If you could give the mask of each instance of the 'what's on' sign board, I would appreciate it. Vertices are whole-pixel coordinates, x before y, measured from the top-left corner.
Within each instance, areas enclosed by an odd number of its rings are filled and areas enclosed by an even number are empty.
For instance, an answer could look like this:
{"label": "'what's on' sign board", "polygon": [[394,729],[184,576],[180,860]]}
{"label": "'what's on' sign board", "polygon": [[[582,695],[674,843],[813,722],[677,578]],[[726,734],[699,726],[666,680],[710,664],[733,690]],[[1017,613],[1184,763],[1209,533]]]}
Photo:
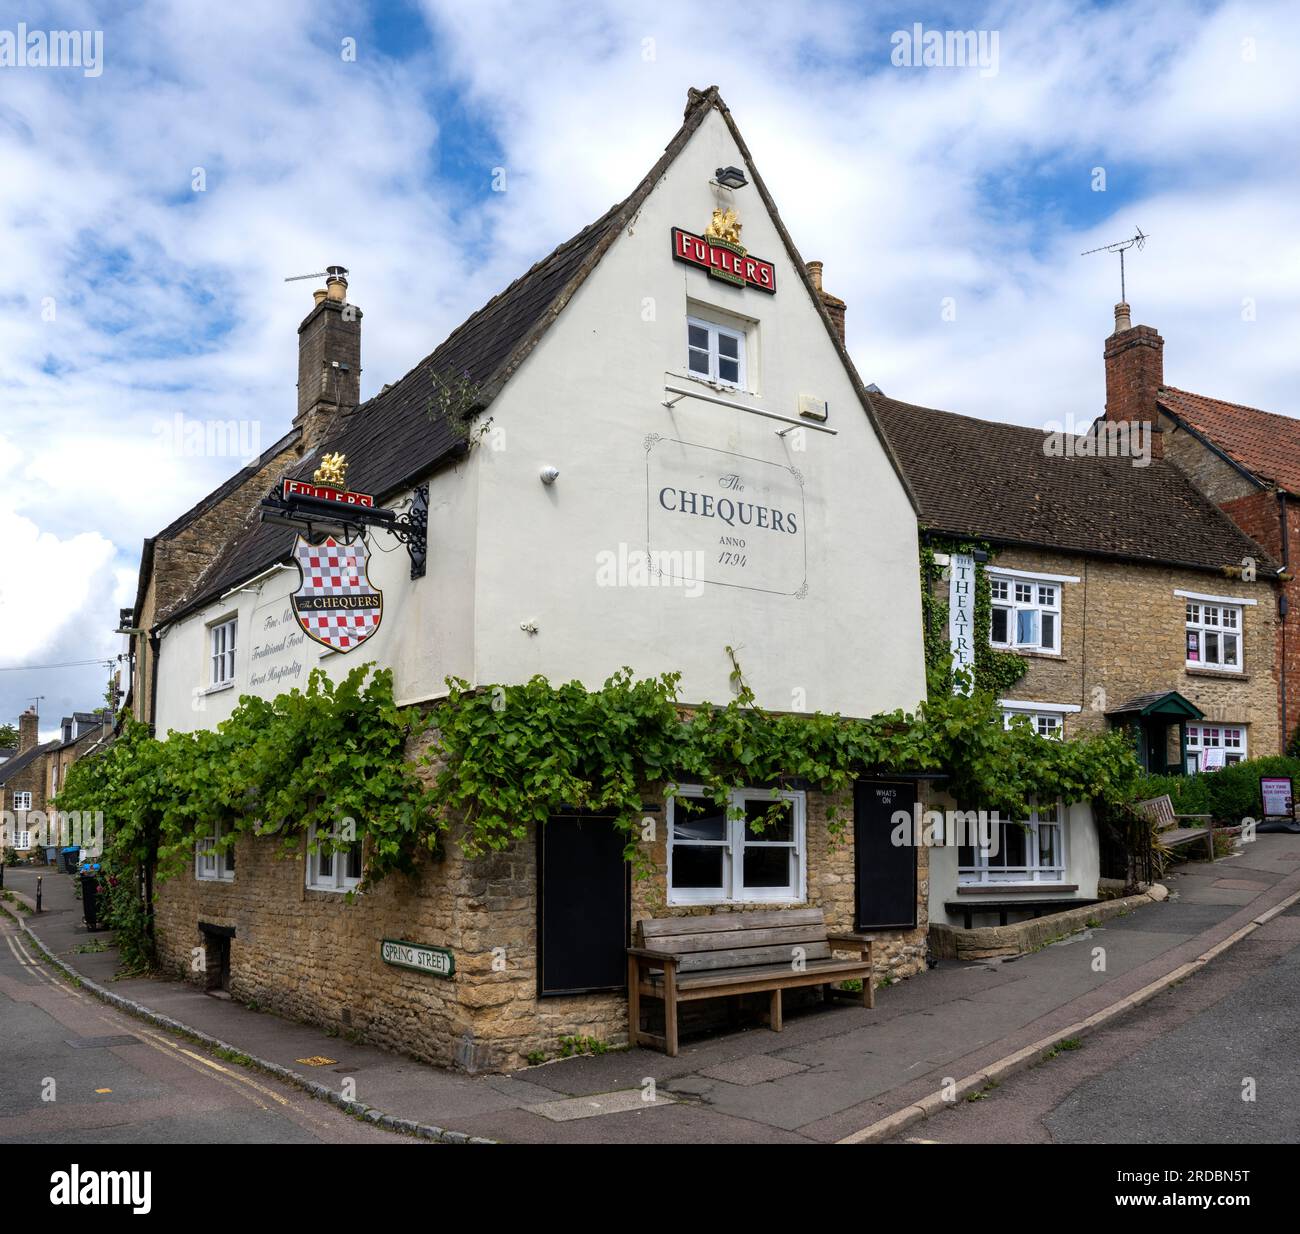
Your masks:
{"label": "'what's on' sign board", "polygon": [[[953,553],[950,558],[949,624],[953,674],[964,672],[973,675],[975,653],[974,632],[975,566],[973,555],[966,553]],[[969,675],[964,685],[959,683],[956,687],[958,692],[970,693],[974,684]]]}
{"label": "'what's on' sign board", "polygon": [[454,953],[449,949],[395,940],[384,939],[381,944],[381,959],[387,964],[446,978],[453,976],[455,969]]}

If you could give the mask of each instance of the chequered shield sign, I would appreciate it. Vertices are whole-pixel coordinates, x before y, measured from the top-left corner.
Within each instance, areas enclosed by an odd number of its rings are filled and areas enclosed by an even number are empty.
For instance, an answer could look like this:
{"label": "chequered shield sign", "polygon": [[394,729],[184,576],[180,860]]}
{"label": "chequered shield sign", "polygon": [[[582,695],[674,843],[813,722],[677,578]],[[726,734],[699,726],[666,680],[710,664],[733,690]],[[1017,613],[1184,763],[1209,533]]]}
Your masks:
{"label": "chequered shield sign", "polygon": [[333,650],[345,653],[360,645],[376,631],[382,619],[382,593],[371,585],[367,575],[369,551],[361,538],[345,543],[329,535],[320,544],[310,544],[300,532],[295,542],[294,557],[300,570],[301,584],[291,599],[298,622],[308,637]]}

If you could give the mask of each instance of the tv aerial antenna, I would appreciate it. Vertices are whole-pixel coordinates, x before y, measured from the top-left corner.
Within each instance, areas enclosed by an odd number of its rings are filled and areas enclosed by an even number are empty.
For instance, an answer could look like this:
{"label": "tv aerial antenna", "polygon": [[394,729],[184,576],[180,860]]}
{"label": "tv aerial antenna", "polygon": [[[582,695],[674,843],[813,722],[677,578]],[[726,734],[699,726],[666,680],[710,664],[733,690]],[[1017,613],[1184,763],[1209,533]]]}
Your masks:
{"label": "tv aerial antenna", "polygon": [[1140,251],[1144,247],[1148,237],[1141,232],[1140,228],[1135,230],[1135,235],[1129,239],[1086,251],[1082,255],[1091,255],[1099,252],[1118,253],[1120,260],[1121,286],[1121,302],[1127,303],[1125,283],[1125,272],[1124,253],[1135,247]]}
{"label": "tv aerial antenna", "polygon": [[346,267],[338,266],[330,266],[324,271],[283,278],[283,282],[297,281],[334,276],[346,277],[349,271]]}

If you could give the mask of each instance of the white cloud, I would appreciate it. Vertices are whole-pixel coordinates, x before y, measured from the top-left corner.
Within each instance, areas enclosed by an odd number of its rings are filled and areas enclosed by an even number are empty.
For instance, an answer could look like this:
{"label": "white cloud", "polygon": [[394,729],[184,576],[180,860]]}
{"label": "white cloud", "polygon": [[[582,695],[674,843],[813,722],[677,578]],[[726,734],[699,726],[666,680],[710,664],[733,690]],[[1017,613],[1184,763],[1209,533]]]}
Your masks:
{"label": "white cloud", "polygon": [[[16,615],[37,601],[60,619],[7,617],[5,657],[76,658],[79,645],[108,645],[141,543],[222,480],[239,459],[157,454],[158,428],[176,416],[256,423],[265,446],[287,429],[295,406],[296,332],[312,284],[281,281],[337,261],[352,267],[352,296],[365,310],[363,394],[405,373],[470,311],[636,185],[678,125],[687,85],[719,84],[804,256],[825,260],[827,286],[848,301],[849,344],[865,377],[904,399],[1022,423],[1093,415],[1102,404],[1101,348],[1118,290],[1115,260],[1078,254],[1142,227],[1152,242],[1128,264],[1135,316],[1163,331],[1169,383],[1298,415],[1292,342],[1300,333],[1300,171],[1290,153],[1300,101],[1300,13],[1293,4],[1163,1],[969,5],[952,24],[999,32],[999,72],[892,69],[889,34],[913,21],[858,4],[758,2],[736,11],[726,32],[697,2],[533,4],[421,0],[435,48],[412,16],[409,42],[385,57],[371,11],[337,1],[215,6],[171,0],[127,21],[75,3],[31,28],[108,25],[101,78],[5,69],[0,97],[0,476],[0,514],[31,578],[5,568],[0,610]],[[83,707],[100,694],[97,670],[65,688]],[[33,684],[0,680],[0,719]],[[496,161],[507,169],[507,193],[487,191]],[[1090,193],[1092,167],[1108,169],[1107,194]],[[355,64],[338,54],[344,36],[358,39]],[[956,321],[940,320],[942,298],[957,301]],[[205,169],[206,192],[190,191],[193,168]]]}

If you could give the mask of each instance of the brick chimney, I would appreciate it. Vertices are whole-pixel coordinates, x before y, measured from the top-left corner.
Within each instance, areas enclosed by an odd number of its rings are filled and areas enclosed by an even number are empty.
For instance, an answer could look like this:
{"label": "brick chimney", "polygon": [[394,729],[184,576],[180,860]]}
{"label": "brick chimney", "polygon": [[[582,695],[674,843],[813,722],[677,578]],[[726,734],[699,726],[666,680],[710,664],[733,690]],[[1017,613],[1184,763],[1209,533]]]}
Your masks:
{"label": "brick chimney", "polygon": [[1130,305],[1122,302],[1115,306],[1115,331],[1106,341],[1104,352],[1106,391],[1105,420],[1119,422],[1148,422],[1151,426],[1152,458],[1163,458],[1163,433],[1159,424],[1157,394],[1163,383],[1163,338],[1154,328],[1146,325],[1132,326]]}
{"label": "brick chimney", "polygon": [[841,343],[845,344],[845,325],[846,303],[825,290],[823,286],[823,263],[819,261],[808,261],[806,267],[812,282],[835,327]]}
{"label": "brick chimney", "polygon": [[347,301],[346,268],[330,265],[326,288],[314,292],[314,305],[299,327],[298,409],[293,424],[302,430],[304,453],[310,452],[340,429],[344,420],[358,407],[361,369],[360,360],[361,310]]}
{"label": "brick chimney", "polygon": [[35,747],[38,741],[39,715],[32,707],[19,716],[19,735],[18,754],[22,754]]}

